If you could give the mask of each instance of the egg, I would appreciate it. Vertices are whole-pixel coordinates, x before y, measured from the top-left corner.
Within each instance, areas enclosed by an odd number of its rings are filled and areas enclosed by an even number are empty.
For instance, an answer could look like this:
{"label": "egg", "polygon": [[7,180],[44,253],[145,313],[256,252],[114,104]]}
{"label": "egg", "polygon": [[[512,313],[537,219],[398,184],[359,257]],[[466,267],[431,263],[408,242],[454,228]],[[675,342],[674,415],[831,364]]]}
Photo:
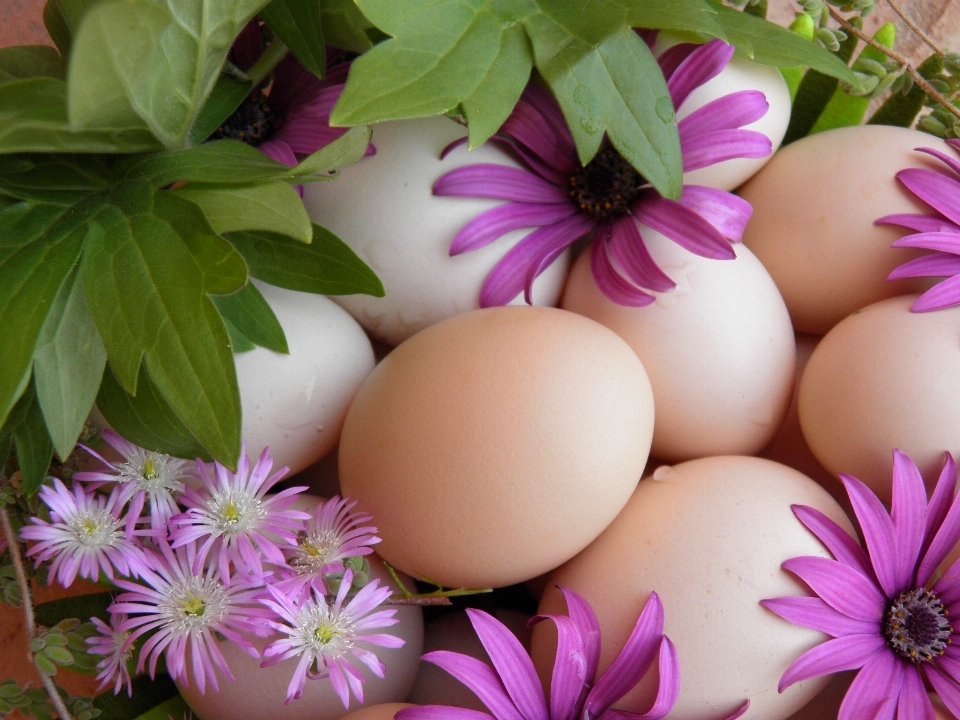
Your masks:
{"label": "egg", "polygon": [[931,491],[942,467],[944,451],[960,454],[960,307],[926,313],[910,313],[910,308],[917,296],[904,296],[878,302],[846,318],[822,339],[809,361],[801,379],[798,406],[801,428],[812,453],[829,472],[850,474],[867,484],[883,501],[891,499],[892,449],[897,448],[916,461]]}
{"label": "egg", "polygon": [[956,716],[952,713],[950,711],[939,697],[933,693],[929,693],[929,696],[934,708],[934,720],[956,720]]}
{"label": "egg", "polygon": [[[313,220],[342,238],[377,274],[386,289],[385,298],[356,295],[336,298],[366,329],[393,346],[426,327],[448,317],[478,308],[480,290],[489,272],[530,230],[514,231],[483,248],[453,257],[449,256],[450,243],[467,222],[502,202],[490,200],[432,196],[432,184],[448,171],[467,165],[487,163],[520,167],[507,153],[489,143],[472,151],[460,146],[441,159],[445,146],[467,135],[464,127],[444,116],[386,122],[374,125],[372,141],[378,152],[343,170],[334,182],[312,184],[305,187],[304,203]],[[548,267],[533,285],[532,299],[536,305],[556,305],[569,264],[567,252]]]}
{"label": "egg", "polygon": [[653,400],[647,376],[638,358],[616,334],[587,318],[557,309],[525,307],[490,308],[456,316],[417,333],[387,356],[363,384],[348,413],[340,443],[339,468],[342,491],[358,500],[358,509],[373,513],[383,541],[377,550],[388,562],[410,574],[452,587],[501,587],[525,581],[560,565],[590,543],[616,516],[636,486],[648,455],[653,428]]}
{"label": "egg", "polygon": [[[583,596],[596,612],[601,632],[600,674],[604,672],[621,651],[652,591],[656,591],[664,605],[665,633],[676,646],[681,669],[679,697],[669,717],[673,720],[697,720],[727,717],[749,699],[748,719],[783,720],[812,699],[826,685],[826,679],[806,680],[778,693],[778,681],[786,669],[800,654],[828,639],[826,635],[790,624],[758,604],[762,599],[809,594],[804,585],[779,566],[786,560],[798,556],[830,557],[827,552],[792,514],[791,503],[813,506],[846,528],[851,528],[843,512],[824,489],[805,476],[785,466],[760,458],[727,456],[700,459],[661,469],[640,483],[625,509],[594,543],[554,573],[537,613],[566,614],[566,607],[557,585],[567,587]],[[531,654],[541,679],[548,683],[556,650],[555,630],[544,622],[534,627]],[[640,714],[651,708],[656,692],[656,672],[651,672],[612,707]]]}
{"label": "egg", "polygon": [[640,225],[642,236],[654,260],[678,286],[672,291],[657,295],[654,304],[639,308],[624,307],[607,299],[595,284],[590,268],[590,253],[584,253],[577,259],[566,286],[561,307],[598,321],[621,336],[637,354],[650,377],[657,409],[651,454],[661,460],[676,462],[709,455],[757,453],[770,441],[779,428],[789,405],[795,374],[795,344],[788,313],[771,278],[749,249],[735,244],[736,260],[711,260],[694,255],[662,235]]}
{"label": "egg", "polygon": [[260,347],[234,356],[242,409],[242,434],[249,455],[255,459],[266,446],[270,448],[276,469],[286,465],[292,475],[311,465],[336,447],[344,418],[353,395],[374,366],[374,356],[370,342],[359,325],[344,311],[326,297],[257,283],[258,288],[270,305],[284,330],[290,354],[284,355]]}
{"label": "egg", "polygon": [[892,243],[910,231],[898,227],[874,225],[875,220],[891,214],[929,212],[927,208],[894,179],[899,170],[910,167],[937,168],[939,162],[913,149],[926,146],[950,152],[944,141],[918,131],[882,125],[866,125],[829,130],[797,141],[779,151],[769,163],[738,192],[753,206],[753,215],[742,240],[767,268],[782,294],[797,332],[822,335],[851,312],[883,299],[924,289],[924,280],[887,281],[888,274],[898,266],[925,253],[921,251],[890,247]]}
{"label": "egg", "polygon": [[812,700],[791,716],[788,720],[825,720],[838,717],[839,709],[850,686],[857,673],[856,671],[849,671],[835,674],[829,677],[829,681],[822,691],[815,696]]}
{"label": "egg", "polygon": [[413,707],[413,705],[408,703],[386,703],[362,708],[344,716],[344,720],[393,720],[397,712],[402,709],[409,707]]}

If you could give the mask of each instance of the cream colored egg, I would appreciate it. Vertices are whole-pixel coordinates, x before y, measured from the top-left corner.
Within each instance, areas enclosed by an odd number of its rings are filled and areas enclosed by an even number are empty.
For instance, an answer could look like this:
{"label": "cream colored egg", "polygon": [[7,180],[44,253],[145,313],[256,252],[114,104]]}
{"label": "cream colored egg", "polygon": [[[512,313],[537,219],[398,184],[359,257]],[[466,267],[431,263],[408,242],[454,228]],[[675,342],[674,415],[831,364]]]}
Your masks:
{"label": "cream colored egg", "polygon": [[910,313],[910,308],[917,296],[906,296],[880,301],[845,319],[823,338],[809,361],[801,379],[799,395],[799,417],[802,431],[813,454],[829,472],[850,474],[867,484],[884,502],[891,499],[892,449],[897,448],[916,461],[931,491],[942,467],[944,451],[960,454],[960,307],[928,313]]}
{"label": "cream colored egg", "polygon": [[788,314],[772,280],[752,253],[740,244],[734,246],[738,258],[728,261],[707,259],[694,255],[658,233],[640,227],[646,243],[656,263],[678,284],[673,291],[657,295],[656,302],[644,308],[629,308],[610,301],[597,288],[590,270],[590,253],[580,255],[571,273],[562,302],[563,308],[594,319],[620,335],[638,355],[649,375],[655,398],[656,418],[651,454],[669,463],[718,454],[755,454],[777,433],[789,405],[795,374],[795,344]]}
{"label": "cream colored egg", "polygon": [[952,153],[943,141],[922,132],[889,126],[867,125],[830,130],[797,141],[779,151],[773,159],[740,190],[740,195],[752,205],[754,213],[742,239],[766,267],[782,293],[797,332],[822,335],[847,315],[878,300],[924,289],[923,280],[886,281],[888,274],[899,266],[924,252],[889,247],[909,231],[896,227],[875,225],[874,221],[889,214],[931,212],[895,180],[896,172],[907,167],[937,168],[939,163],[913,148],[928,147]]}
{"label": "cream colored egg", "polygon": [[413,707],[413,705],[408,703],[385,703],[362,708],[344,716],[344,720],[393,720],[397,712],[404,708]]}
{"label": "cream colored egg", "polygon": [[[466,147],[457,148],[441,161],[441,153],[448,144],[466,135],[465,128],[444,116],[387,122],[375,125],[372,140],[378,152],[343,170],[335,182],[306,185],[304,202],[312,218],[344,240],[377,274],[387,291],[384,299],[358,295],[336,298],[365,328],[393,346],[420,330],[449,316],[479,308],[479,294],[485,278],[497,263],[529,230],[514,231],[482,249],[450,257],[450,243],[463,226],[482,212],[499,205],[500,201],[432,196],[432,184],[444,174],[461,166],[486,163],[520,167],[504,152],[490,143],[468,152]],[[569,261],[565,253],[546,270],[533,286],[534,305],[554,305],[559,298]]]}
{"label": "cream colored egg", "polygon": [[639,480],[648,455],[653,427],[653,401],[647,376],[635,354],[615,333],[581,316],[551,308],[511,307],[476,311],[445,320],[415,335],[386,357],[364,383],[350,408],[341,439],[339,468],[342,491],[358,500],[358,508],[373,513],[383,541],[377,550],[392,566],[450,587],[500,587],[524,581],[556,567],[584,548],[616,517]]}
{"label": "cream colored egg", "polygon": [[[677,648],[681,670],[679,698],[669,717],[673,720],[714,720],[731,714],[747,699],[752,703],[745,717],[751,720],[784,720],[814,697],[826,685],[826,679],[808,680],[777,693],[778,680],[790,664],[805,651],[828,639],[825,635],[790,624],[759,605],[762,599],[808,594],[804,585],[780,567],[782,562],[797,556],[830,557],[822,546],[794,517],[790,505],[796,503],[815,507],[846,528],[850,527],[841,509],[819,485],[794,470],[764,459],[728,456],[702,459],[658,469],[651,478],[644,479],[621,514],[593,544],[554,573],[538,613],[566,613],[558,584],[581,594],[595,610],[601,630],[600,673],[606,670],[623,647],[652,591],[657,591],[664,605],[665,631]],[[542,679],[549,678],[555,652],[555,631],[545,622],[533,628],[532,656]],[[656,693],[656,673],[650,673],[613,708],[642,713],[649,709]]]}
{"label": "cream colored egg", "polygon": [[250,456],[255,459],[264,447],[270,447],[275,469],[286,465],[292,474],[306,468],[336,447],[344,418],[354,394],[375,365],[370,342],[360,327],[347,313],[326,297],[288,290],[258,283],[257,287],[271,306],[284,330],[290,354],[284,355],[262,348],[236,355],[235,360],[243,417],[243,438]]}

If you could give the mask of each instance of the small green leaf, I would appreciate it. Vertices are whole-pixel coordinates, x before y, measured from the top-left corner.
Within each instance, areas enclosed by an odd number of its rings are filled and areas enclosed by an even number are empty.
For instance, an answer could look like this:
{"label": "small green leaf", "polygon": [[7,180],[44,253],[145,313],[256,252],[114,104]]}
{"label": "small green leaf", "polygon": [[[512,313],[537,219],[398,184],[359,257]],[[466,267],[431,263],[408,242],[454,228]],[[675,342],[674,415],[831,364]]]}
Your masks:
{"label": "small green leaf", "polygon": [[325,72],[325,46],[319,4],[316,0],[272,0],[258,15],[278,37],[285,43],[301,65],[309,72],[321,79]]}
{"label": "small green leaf", "polygon": [[73,658],[70,652],[63,647],[53,646],[48,645],[43,651],[43,655],[58,665],[63,666],[68,666],[73,664]]}
{"label": "small green leaf", "polygon": [[365,126],[350,129],[341,137],[306,158],[290,171],[288,177],[300,182],[313,179],[331,179],[328,175],[331,171],[345,167],[359,161],[364,155],[369,144],[372,132],[370,128]]}
{"label": "small green leaf", "polygon": [[[230,331],[231,327],[250,343],[252,350],[253,345],[260,346],[282,354],[289,354],[287,342],[281,325],[267,302],[254,284],[250,283],[232,295],[216,296],[212,298]],[[234,352],[240,352],[234,344]]]}
{"label": "small green leaf", "polygon": [[62,54],[66,56],[69,52],[72,39],[72,30],[61,8],[59,0],[47,0],[43,12],[43,21],[48,33]]}
{"label": "small green leaf", "polygon": [[227,331],[230,341],[231,349],[234,354],[240,354],[251,351],[256,349],[256,345],[248,338],[234,325],[221,314],[221,318]]}
{"label": "small green leaf", "polygon": [[[899,93],[893,93],[869,120],[867,124],[910,127],[923,107],[926,95],[919,86],[915,85],[906,95]],[[943,72],[944,65],[942,58],[936,54],[931,54],[917,69],[921,76],[928,79],[938,76]]]}
{"label": "small green leaf", "polygon": [[284,236],[266,232],[229,233],[228,238],[246,259],[252,276],[270,284],[293,290],[328,295],[363,294],[384,297],[384,290],[382,284],[371,269],[341,240],[324,228],[314,224],[313,243],[305,245]]}
{"label": "small green leaf", "polygon": [[37,400],[34,386],[31,382],[9,415],[7,423],[0,431],[0,437],[11,435],[17,449],[17,459],[22,474],[21,487],[22,491],[29,495],[37,491],[47,475],[53,452],[53,445],[47,432],[41,410]]}
{"label": "small green leaf", "polygon": [[68,618],[80,618],[85,619],[96,617],[106,622],[110,621],[107,608],[111,603],[113,598],[112,594],[108,592],[66,598],[38,604],[35,609],[37,623],[50,627]]}
{"label": "small green leaf", "polygon": [[137,396],[132,396],[123,389],[108,366],[105,371],[97,398],[97,407],[114,429],[131,442],[150,451],[192,460],[199,457],[206,461],[211,460],[210,455],[163,398],[142,367],[137,382]]}
{"label": "small green leaf", "polygon": [[57,669],[55,664],[43,653],[34,654],[34,662],[38,670],[43,674],[51,677],[57,675]]}
{"label": "small green leaf", "polygon": [[208,139],[240,106],[249,95],[252,89],[252,83],[247,80],[242,80],[224,72],[217,81],[207,101],[200,112],[194,125],[191,130],[190,141],[192,145],[199,145]]}
{"label": "small green leaf", "polygon": [[[816,26],[812,18],[808,15],[804,13],[797,16],[793,22],[788,29],[807,41],[813,41]],[[790,93],[791,105],[794,101],[800,84],[807,68],[803,66],[794,66],[796,67],[781,68],[781,72],[787,84]]]}
{"label": "small green leaf", "polygon": [[94,322],[88,308],[82,282],[78,281],[79,273],[75,270],[64,284],[55,300],[41,332],[34,358],[34,373],[38,399],[55,448],[60,458],[67,458],[75,445],[95,400],[106,360],[106,354]]}
{"label": "small green leaf", "polygon": [[190,183],[176,190],[175,194],[193,202],[201,208],[214,231],[220,234],[233,231],[268,230],[289,236],[308,244],[312,238],[311,221],[297,192],[288,184],[281,182],[270,182],[264,184],[245,186]]}
{"label": "small green leaf", "polygon": [[159,674],[154,680],[146,675],[135,677],[132,682],[133,691],[130,697],[125,692],[115,695],[111,692],[100,693],[94,700],[94,707],[103,711],[98,720],[168,720],[168,714],[176,720],[182,720],[191,712],[180,696],[175,685],[168,675]]}
{"label": "small green leaf", "polygon": [[367,33],[373,26],[352,0],[325,0],[321,4],[320,12],[322,29],[326,41],[329,45],[359,54],[363,53],[370,49],[373,45]]}
{"label": "small green leaf", "polygon": [[191,710],[180,695],[176,695],[153,709],[135,718],[135,720],[168,720],[171,716],[177,720],[180,718],[187,717],[191,714]]}
{"label": "small green leaf", "polygon": [[61,56],[55,49],[45,45],[23,45],[0,49],[0,83],[39,77],[47,77],[63,80],[63,62]]}

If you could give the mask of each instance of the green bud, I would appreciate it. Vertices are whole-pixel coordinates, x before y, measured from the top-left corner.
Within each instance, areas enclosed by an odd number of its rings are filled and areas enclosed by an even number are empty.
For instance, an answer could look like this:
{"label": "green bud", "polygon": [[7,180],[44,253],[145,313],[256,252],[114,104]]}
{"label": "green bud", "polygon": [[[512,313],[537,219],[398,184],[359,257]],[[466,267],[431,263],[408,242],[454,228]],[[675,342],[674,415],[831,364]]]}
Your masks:
{"label": "green bud", "polygon": [[895,74],[888,74],[887,76],[880,80],[876,88],[869,94],[872,99],[880,96],[887,92],[891,88],[898,78]]}
{"label": "green bud", "polygon": [[858,70],[867,73],[869,73],[881,79],[885,78],[887,76],[888,72],[884,65],[877,61],[867,58],[860,57],[852,66],[854,70]]}
{"label": "green bud", "polygon": [[920,130],[936,136],[943,138],[947,129],[945,125],[929,115],[920,120],[917,127]]}

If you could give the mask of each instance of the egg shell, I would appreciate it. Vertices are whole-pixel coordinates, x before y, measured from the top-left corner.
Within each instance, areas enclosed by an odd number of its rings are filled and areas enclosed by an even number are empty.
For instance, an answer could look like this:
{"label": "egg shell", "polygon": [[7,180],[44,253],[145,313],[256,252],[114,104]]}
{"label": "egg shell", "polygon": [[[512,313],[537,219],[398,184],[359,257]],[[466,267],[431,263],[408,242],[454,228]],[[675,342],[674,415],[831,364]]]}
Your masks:
{"label": "egg shell", "polygon": [[839,673],[829,676],[829,681],[822,691],[815,696],[812,700],[791,716],[788,720],[827,720],[837,718],[841,704],[852,682],[858,671],[848,671]]}
{"label": "egg shell", "polygon": [[385,704],[374,705],[362,708],[344,716],[344,720],[393,720],[396,713],[405,708],[414,706],[408,703],[383,703]]}
{"label": "egg shell", "polygon": [[[181,694],[194,713],[205,720],[337,720],[362,705],[351,695],[350,708],[345,708],[327,679],[307,680],[303,696],[285,705],[286,691],[300,658],[295,657],[266,668],[260,668],[261,660],[252,658],[233,643],[220,643],[221,651],[237,682],[232,682],[219,675],[220,693],[214,692],[209,686],[205,694],[200,694],[195,683],[176,682]],[[415,679],[423,644],[423,620],[421,607],[397,607],[399,623],[378,632],[386,632],[405,640],[405,644],[396,650],[366,645],[386,666],[384,679],[378,678],[358,661],[352,662],[364,675],[364,706],[400,702],[406,699]],[[380,579],[382,584],[392,586],[389,574],[377,555],[369,555],[372,576]],[[263,639],[249,638],[259,653],[278,636]],[[301,509],[308,507],[310,498],[300,497],[296,506]],[[411,578],[401,575],[401,582],[413,584]]]}
{"label": "egg shell", "polygon": [[[793,625],[757,604],[763,599],[809,594],[804,585],[779,566],[788,559],[800,556],[830,557],[826,551],[792,514],[790,504],[812,505],[845,528],[851,528],[843,512],[824,489],[798,472],[765,459],[729,456],[700,459],[661,469],[642,481],[628,504],[607,530],[582,553],[555,571],[537,613],[566,614],[566,606],[557,584],[571,589],[587,599],[597,616],[601,630],[600,674],[606,670],[620,653],[652,591],[656,591],[664,605],[665,633],[676,645],[681,667],[680,694],[670,720],[715,720],[731,714],[748,698],[752,705],[744,717],[753,720],[783,720],[813,698],[826,685],[826,678],[803,681],[778,694],[777,683],[788,666],[805,651],[828,639],[825,635]],[[531,654],[541,679],[548,685],[557,644],[551,623],[541,623],[534,628]],[[641,714],[649,709],[656,695],[656,662],[645,678],[612,707]]]}
{"label": "egg shell", "polygon": [[407,340],[382,361],[360,389],[348,413],[340,445],[340,482],[344,493],[359,500],[358,509],[373,513],[383,541],[377,550],[392,566],[450,587],[498,587],[519,583],[560,565],[589,544],[617,515],[638,482],[648,455],[653,427],[653,400],[647,376],[635,354],[615,333],[581,316],[551,308],[505,307],[472,312],[443,321]]}
{"label": "egg shell", "polygon": [[[488,712],[487,708],[468,687],[440,667],[422,660],[417,678],[407,700],[418,705],[444,705]],[[439,617],[426,624],[424,639],[424,654],[440,650],[460,653],[476,659],[488,665],[493,665],[466,613],[460,611]],[[529,650],[531,632],[527,625],[530,616],[515,611],[503,610],[494,610],[491,614],[502,623],[519,639],[525,648]]]}
{"label": "egg shell", "polygon": [[640,225],[644,240],[655,261],[677,285],[673,291],[656,295],[656,302],[644,308],[623,307],[607,299],[595,284],[590,268],[590,253],[583,253],[577,260],[566,285],[562,307],[600,322],[621,336],[640,358],[649,376],[655,398],[656,416],[651,454],[669,463],[718,454],[753,454],[759,452],[778,431],[789,405],[795,375],[795,344],[788,313],[770,276],[747,248],[735,244],[736,260],[711,260],[694,255],[662,235]]}
{"label": "egg shell", "polygon": [[952,713],[950,711],[939,697],[933,693],[929,693],[929,696],[934,708],[934,716],[935,720],[956,720],[956,716]]}
{"label": "egg shell", "polygon": [[242,433],[249,455],[255,459],[266,446],[270,448],[276,469],[285,465],[293,474],[311,465],[336,447],[349,404],[361,383],[374,368],[373,349],[361,327],[342,309],[326,297],[258,283],[257,287],[270,305],[284,330],[290,354],[285,355],[259,347],[235,356],[243,419]]}
{"label": "egg shell", "polygon": [[942,140],[914,130],[880,125],[866,125],[829,130],[797,141],[780,150],[765,167],[738,191],[753,207],[753,215],[742,239],[766,267],[783,295],[796,331],[822,335],[847,315],[874,302],[905,293],[920,292],[925,285],[923,280],[886,281],[888,274],[898,266],[923,254],[921,250],[890,248],[892,243],[909,232],[899,227],[874,225],[874,221],[889,214],[931,212],[894,178],[899,170],[910,167],[939,169],[939,162],[913,149],[919,147],[932,147],[948,154],[952,152]]}
{"label": "egg shell", "polygon": [[878,302],[845,319],[823,338],[809,360],[801,379],[798,410],[802,431],[813,454],[830,473],[852,475],[865,483],[886,503],[891,499],[892,449],[898,448],[916,462],[931,492],[941,469],[945,450],[957,456],[960,451],[960,307],[926,313],[910,313],[910,308],[917,296],[904,296]]}
{"label": "egg shell", "polygon": [[[340,177],[332,183],[314,183],[305,187],[304,203],[312,218],[342,239],[375,271],[387,290],[384,298],[356,295],[336,298],[366,329],[393,346],[428,326],[453,315],[479,308],[479,296],[484,280],[499,260],[531,230],[514,231],[481,249],[450,257],[450,243],[463,226],[484,211],[503,203],[494,200],[432,196],[432,184],[443,175],[457,167],[485,163],[520,167],[507,153],[489,143],[471,151],[459,146],[441,161],[441,153],[448,144],[466,136],[466,128],[444,116],[386,122],[374,125],[372,141],[378,153],[340,171]],[[564,253],[534,282],[532,299],[536,305],[554,305],[558,301],[569,264],[569,253]]]}

